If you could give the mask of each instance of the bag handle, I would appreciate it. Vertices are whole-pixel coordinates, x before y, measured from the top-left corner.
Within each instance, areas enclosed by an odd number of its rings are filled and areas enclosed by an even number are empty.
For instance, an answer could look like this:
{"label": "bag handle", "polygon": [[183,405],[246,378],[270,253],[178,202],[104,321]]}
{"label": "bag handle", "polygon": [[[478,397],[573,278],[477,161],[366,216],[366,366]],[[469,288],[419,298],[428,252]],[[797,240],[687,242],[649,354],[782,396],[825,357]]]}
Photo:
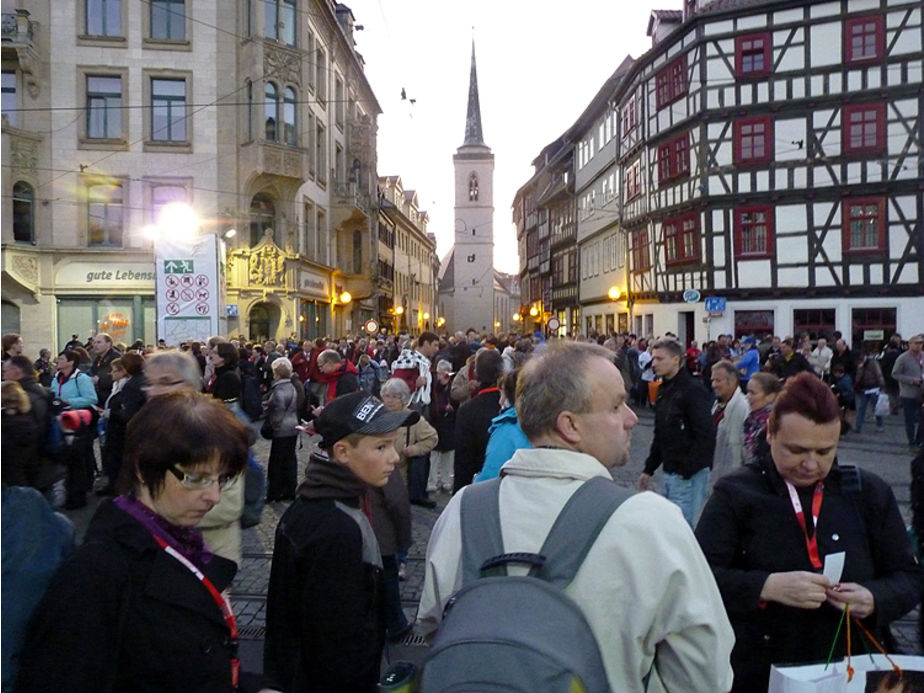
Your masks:
{"label": "bag handle", "polygon": [[[573,579],[599,534],[617,508],[632,495],[632,491],[619,486],[610,478],[599,476],[586,481],[570,497],[557,517],[538,554],[514,554],[534,556],[528,563],[542,562],[536,575],[563,590]],[[462,585],[481,577],[483,566],[494,567],[494,560],[504,563],[504,551],[499,512],[499,493],[502,476],[489,481],[476,483],[467,487],[463,493],[460,506],[460,518],[462,538]]]}

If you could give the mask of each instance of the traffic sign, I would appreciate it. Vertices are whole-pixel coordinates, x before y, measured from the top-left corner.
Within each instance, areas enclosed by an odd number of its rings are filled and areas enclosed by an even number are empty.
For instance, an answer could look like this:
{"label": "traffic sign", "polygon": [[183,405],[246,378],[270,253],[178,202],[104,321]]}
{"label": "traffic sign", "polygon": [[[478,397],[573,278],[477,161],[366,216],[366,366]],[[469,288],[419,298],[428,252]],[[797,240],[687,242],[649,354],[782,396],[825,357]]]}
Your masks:
{"label": "traffic sign", "polygon": [[379,327],[377,322],[372,318],[365,323],[364,328],[368,334],[373,334],[378,332]]}
{"label": "traffic sign", "polygon": [[549,330],[556,331],[560,328],[560,322],[557,317],[553,317],[549,319],[547,325]]}
{"label": "traffic sign", "polygon": [[726,297],[709,297],[705,299],[705,309],[709,312],[724,312],[726,309]]}

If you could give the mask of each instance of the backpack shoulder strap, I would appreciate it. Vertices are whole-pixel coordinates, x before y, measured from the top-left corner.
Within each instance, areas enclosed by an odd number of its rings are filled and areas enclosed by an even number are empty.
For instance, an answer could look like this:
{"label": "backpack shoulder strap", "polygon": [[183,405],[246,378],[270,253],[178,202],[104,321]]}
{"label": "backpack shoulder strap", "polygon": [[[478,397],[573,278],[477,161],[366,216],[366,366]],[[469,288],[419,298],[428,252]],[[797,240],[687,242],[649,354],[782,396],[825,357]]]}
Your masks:
{"label": "backpack shoulder strap", "polygon": [[539,553],[547,558],[538,575],[561,590],[571,582],[600,533],[618,507],[633,494],[631,490],[620,486],[606,477],[597,476],[588,480],[570,497],[556,519]]}
{"label": "backpack shoulder strap", "polygon": [[480,569],[485,559],[500,555],[504,553],[499,514],[499,492],[501,477],[489,481],[474,483],[465,487],[460,504],[460,516],[462,547],[462,585],[467,584],[480,577]]}

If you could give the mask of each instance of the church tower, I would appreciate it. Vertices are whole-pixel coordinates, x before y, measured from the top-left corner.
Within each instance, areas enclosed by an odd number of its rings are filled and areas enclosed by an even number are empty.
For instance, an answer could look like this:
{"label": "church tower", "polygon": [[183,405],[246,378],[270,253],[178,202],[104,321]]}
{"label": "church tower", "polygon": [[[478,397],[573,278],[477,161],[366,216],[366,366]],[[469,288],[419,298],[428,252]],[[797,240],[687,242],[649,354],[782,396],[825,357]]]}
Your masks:
{"label": "church tower", "polygon": [[494,155],[483,140],[476,69],[474,41],[473,40],[469,90],[464,141],[453,157],[455,177],[454,244],[443,268],[441,286],[441,302],[451,331],[474,329],[480,332],[494,332],[494,284],[493,185]]}

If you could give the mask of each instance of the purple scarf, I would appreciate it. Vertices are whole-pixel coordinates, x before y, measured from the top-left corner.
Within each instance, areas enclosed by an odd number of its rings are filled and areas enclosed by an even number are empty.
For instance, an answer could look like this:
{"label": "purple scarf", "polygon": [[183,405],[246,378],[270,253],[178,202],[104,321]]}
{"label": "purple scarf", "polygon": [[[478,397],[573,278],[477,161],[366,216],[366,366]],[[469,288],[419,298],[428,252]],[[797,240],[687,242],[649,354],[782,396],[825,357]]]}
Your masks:
{"label": "purple scarf", "polygon": [[205,545],[200,531],[194,527],[181,527],[171,523],[148,507],[132,495],[121,495],[114,499],[114,504],[121,510],[135,519],[147,529],[152,535],[161,539],[195,564],[201,566],[209,563],[213,555]]}

